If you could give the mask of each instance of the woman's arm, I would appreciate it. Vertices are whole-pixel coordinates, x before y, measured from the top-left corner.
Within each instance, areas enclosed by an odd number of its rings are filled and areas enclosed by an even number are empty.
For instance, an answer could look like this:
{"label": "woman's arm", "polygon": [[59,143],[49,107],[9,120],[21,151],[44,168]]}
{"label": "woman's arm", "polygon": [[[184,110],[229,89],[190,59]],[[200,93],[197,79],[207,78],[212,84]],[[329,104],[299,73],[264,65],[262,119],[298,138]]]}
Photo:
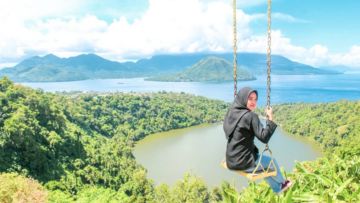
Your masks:
{"label": "woman's arm", "polygon": [[[269,141],[277,126],[274,122],[268,119],[266,122],[266,124],[265,129],[259,118],[257,114],[253,113],[252,116],[253,114],[251,121],[251,127],[254,134],[260,141],[266,144]],[[271,118],[272,120],[272,117]]]}

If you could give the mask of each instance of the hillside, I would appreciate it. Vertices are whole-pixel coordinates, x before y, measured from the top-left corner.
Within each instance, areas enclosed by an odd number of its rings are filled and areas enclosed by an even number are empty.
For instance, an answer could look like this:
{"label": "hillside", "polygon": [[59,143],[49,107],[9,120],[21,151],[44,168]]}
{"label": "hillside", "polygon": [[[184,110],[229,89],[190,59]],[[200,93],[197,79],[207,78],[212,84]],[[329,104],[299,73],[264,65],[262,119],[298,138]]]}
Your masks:
{"label": "hillside", "polygon": [[[51,94],[17,85],[5,78],[0,80],[0,184],[4,177],[16,175],[1,175],[8,173],[15,173],[35,179],[43,184],[49,192],[49,201],[72,202],[83,198],[83,202],[108,202],[110,195],[114,202],[147,202],[153,200],[155,187],[151,181],[146,178],[146,170],[136,163],[132,150],[135,141],[143,138],[147,135],[168,130],[221,121],[228,105],[223,102],[185,94],[167,93],[119,93],[98,95],[94,94],[71,94],[70,96]],[[7,199],[10,191],[22,190],[29,187],[26,182],[13,182],[0,186],[0,202],[12,202]],[[19,194],[31,192],[32,191],[20,191]]]}
{"label": "hillside", "polygon": [[[177,73],[186,69],[190,67],[202,59],[207,57],[214,56],[222,58],[228,61],[233,61],[233,53],[195,53],[193,54],[162,55],[153,56],[149,59],[145,59],[139,60],[136,64],[137,68],[142,70],[145,69],[150,71],[156,74],[162,74]],[[317,68],[312,67],[312,66],[296,62],[290,60],[285,57],[278,55],[272,55],[272,74],[278,75],[285,74],[293,75],[316,74],[339,74],[340,72],[333,70],[328,70]],[[259,75],[266,75],[266,55],[258,53],[238,53],[237,56],[238,62],[238,66],[246,69],[252,74],[256,76]]]}
{"label": "hillside", "polygon": [[90,79],[112,78],[133,77],[136,71],[132,71],[130,67],[125,64],[107,60],[94,54],[86,54],[68,58],[60,58],[54,55],[50,54],[43,57],[36,56],[25,60],[13,67],[0,70],[0,76],[7,76],[11,79],[18,82],[45,82],[66,81],[70,81]]}
{"label": "hillside", "polygon": [[[148,80],[163,81],[186,82],[207,82],[212,81],[210,82],[221,81],[233,81],[233,65],[225,59],[213,56],[209,56],[201,60],[189,68],[179,73],[170,75],[149,78]],[[237,73],[238,80],[242,81],[247,80],[252,80],[257,79],[253,75],[246,70],[242,68],[238,68]]]}
{"label": "hillside", "polygon": [[[163,75],[169,75],[183,71],[203,59],[212,56],[219,57],[231,62],[233,57],[232,53],[216,54],[196,53],[194,54],[160,55],[156,55],[148,59],[141,59],[136,62],[124,62],[122,63],[108,60],[94,54],[85,54],[73,57],[65,58],[60,58],[54,55],[50,54],[43,57],[36,56],[25,60],[13,67],[1,69],[0,76],[6,76],[17,82],[46,82],[69,81],[92,79],[121,78],[138,77],[153,77]],[[272,74],[337,74],[340,73],[333,70],[327,70],[311,67],[311,66],[295,62],[281,56],[272,55]],[[266,55],[254,53],[238,53],[238,66],[244,68],[253,75],[261,75],[266,74]]]}
{"label": "hillside", "polygon": [[[7,79],[0,79],[0,184],[0,202],[11,202],[12,193],[24,194],[22,202],[28,202],[30,198],[46,199],[51,202],[240,202],[360,202],[360,164],[359,127],[360,101],[343,101],[321,104],[287,104],[274,106],[275,119],[285,130],[293,135],[305,136],[315,140],[322,146],[326,153],[324,157],[314,161],[297,163],[295,170],[286,176],[295,181],[295,185],[284,195],[276,196],[265,183],[252,183],[240,193],[229,184],[225,183],[211,191],[202,180],[187,174],[172,187],[162,184],[157,186],[146,177],[146,170],[136,163],[132,150],[136,141],[152,133],[201,124],[221,121],[227,109],[227,103],[184,94],[166,93],[145,93],[81,94],[59,95],[44,92],[17,85]],[[302,153],[297,151],[292,153]]]}

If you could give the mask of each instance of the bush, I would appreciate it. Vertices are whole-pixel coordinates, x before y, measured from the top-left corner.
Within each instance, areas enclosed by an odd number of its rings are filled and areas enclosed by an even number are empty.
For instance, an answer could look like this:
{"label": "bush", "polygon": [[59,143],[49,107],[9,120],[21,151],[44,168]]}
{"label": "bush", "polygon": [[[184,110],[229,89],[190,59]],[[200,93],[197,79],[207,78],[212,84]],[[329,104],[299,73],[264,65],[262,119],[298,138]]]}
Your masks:
{"label": "bush", "polygon": [[15,173],[2,173],[0,176],[0,202],[6,203],[15,202],[30,202],[34,203],[45,202],[47,201],[47,191],[35,180],[19,175]]}

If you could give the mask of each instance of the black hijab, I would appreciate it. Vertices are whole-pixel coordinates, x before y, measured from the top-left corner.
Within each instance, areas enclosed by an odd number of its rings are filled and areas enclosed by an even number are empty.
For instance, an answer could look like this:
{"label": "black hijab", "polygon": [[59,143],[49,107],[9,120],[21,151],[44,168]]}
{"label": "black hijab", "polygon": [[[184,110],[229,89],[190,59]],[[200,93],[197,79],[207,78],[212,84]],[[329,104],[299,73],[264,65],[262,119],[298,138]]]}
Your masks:
{"label": "black hijab", "polygon": [[233,132],[235,130],[236,126],[240,120],[246,113],[250,111],[251,110],[247,108],[247,103],[249,95],[253,92],[255,92],[257,96],[259,96],[258,95],[257,91],[249,87],[245,87],[241,89],[240,89],[236,96],[232,105],[228,111],[225,117],[223,127],[225,133],[226,139],[230,139],[229,138]]}

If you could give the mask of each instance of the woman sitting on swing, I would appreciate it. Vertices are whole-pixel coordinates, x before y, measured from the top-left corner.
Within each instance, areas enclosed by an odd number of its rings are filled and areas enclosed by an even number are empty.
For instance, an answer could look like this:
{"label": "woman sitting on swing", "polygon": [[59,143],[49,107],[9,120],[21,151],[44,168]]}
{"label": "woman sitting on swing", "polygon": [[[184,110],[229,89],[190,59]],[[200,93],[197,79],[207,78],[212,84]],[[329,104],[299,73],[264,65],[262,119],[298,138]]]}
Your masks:
{"label": "woman sitting on swing", "polygon": [[[252,173],[259,161],[259,150],[254,144],[254,138],[257,137],[262,142],[267,144],[275,130],[277,126],[273,121],[272,108],[267,108],[266,111],[267,116],[266,127],[264,128],[257,114],[252,111],[256,108],[258,96],[257,91],[245,86],[238,92],[232,105],[226,115],[223,126],[227,140],[226,159],[227,167],[232,170],[241,170],[247,173]],[[290,180],[285,180],[275,159],[273,160],[277,171],[277,176],[267,177],[265,179],[273,191],[279,194],[287,190],[292,184]],[[262,166],[269,168],[271,157],[263,155],[261,161]]]}

